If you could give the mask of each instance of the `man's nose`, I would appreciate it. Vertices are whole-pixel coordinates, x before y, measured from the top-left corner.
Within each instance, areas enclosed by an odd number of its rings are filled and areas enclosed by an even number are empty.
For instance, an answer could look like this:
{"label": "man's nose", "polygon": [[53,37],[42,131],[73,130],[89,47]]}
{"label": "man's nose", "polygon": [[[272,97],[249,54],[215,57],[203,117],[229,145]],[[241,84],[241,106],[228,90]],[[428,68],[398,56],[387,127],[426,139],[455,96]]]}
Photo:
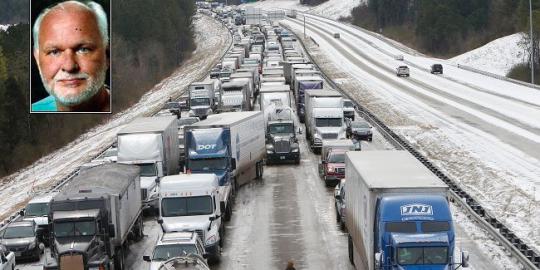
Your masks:
{"label": "man's nose", "polygon": [[76,72],[79,70],[79,66],[77,62],[76,55],[72,50],[66,50],[63,56],[62,66],[62,70],[69,73]]}

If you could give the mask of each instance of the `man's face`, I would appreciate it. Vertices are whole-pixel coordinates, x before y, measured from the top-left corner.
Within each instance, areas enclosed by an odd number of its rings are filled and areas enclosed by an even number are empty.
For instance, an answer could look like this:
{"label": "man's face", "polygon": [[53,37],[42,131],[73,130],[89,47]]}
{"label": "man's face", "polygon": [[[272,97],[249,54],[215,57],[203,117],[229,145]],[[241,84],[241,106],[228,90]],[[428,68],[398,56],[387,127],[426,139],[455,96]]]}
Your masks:
{"label": "man's face", "polygon": [[65,9],[55,9],[51,11],[44,17],[40,28],[39,43],[39,49],[34,54],[46,90],[62,104],[68,106],[78,105],[92,98],[103,86],[108,66],[108,61],[105,47],[98,28],[96,19],[92,13],[73,5],[65,5]]}

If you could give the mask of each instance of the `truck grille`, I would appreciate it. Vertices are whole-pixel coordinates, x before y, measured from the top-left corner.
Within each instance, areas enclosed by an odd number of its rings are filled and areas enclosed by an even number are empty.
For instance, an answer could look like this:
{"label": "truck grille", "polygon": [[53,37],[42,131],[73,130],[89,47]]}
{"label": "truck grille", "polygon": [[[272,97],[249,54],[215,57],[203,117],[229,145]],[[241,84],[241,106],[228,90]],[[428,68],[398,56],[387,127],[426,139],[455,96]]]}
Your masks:
{"label": "truck grille", "polygon": [[141,200],[143,200],[143,201],[147,199],[147,191],[148,193],[147,189],[141,189]]}
{"label": "truck grille", "polygon": [[337,139],[338,135],[337,133],[324,133],[321,135],[322,139]]}
{"label": "truck grille", "polygon": [[337,174],[345,174],[345,168],[336,168],[335,171]]}
{"label": "truck grille", "polygon": [[203,230],[195,230],[195,231],[200,239],[201,239],[202,242],[205,243],[204,232]]}
{"label": "truck grille", "polygon": [[70,270],[84,270],[85,268],[83,255],[81,254],[76,253],[74,254],[70,254],[62,255],[60,258],[59,266],[59,270],[65,270],[63,269]]}
{"label": "truck grille", "polygon": [[275,152],[278,153],[289,153],[290,151],[290,145],[289,141],[285,140],[280,140],[282,141],[276,141],[274,145]]}
{"label": "truck grille", "polygon": [[199,116],[200,115],[206,115],[207,109],[205,108],[196,108],[198,109],[194,109],[194,111],[195,115]]}

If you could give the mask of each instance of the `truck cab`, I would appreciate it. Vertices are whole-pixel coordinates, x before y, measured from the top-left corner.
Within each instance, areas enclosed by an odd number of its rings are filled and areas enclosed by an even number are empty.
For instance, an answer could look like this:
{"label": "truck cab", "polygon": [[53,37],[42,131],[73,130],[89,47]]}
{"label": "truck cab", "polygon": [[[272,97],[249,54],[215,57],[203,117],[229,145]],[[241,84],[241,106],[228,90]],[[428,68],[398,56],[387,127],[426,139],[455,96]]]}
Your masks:
{"label": "truck cab", "polygon": [[215,105],[214,100],[215,96],[214,91],[214,83],[209,81],[207,82],[196,82],[191,84],[188,89],[189,91],[189,105],[190,109],[189,112],[189,116],[193,116],[198,117],[202,119],[206,118],[210,114],[212,114]]}
{"label": "truck cab", "polygon": [[247,83],[238,81],[236,82],[230,81],[222,84],[220,99],[221,97],[221,102],[219,110],[222,112],[231,111],[241,111],[245,109],[249,109],[248,103],[249,98],[246,94],[248,90],[247,89]]}
{"label": "truck cab", "polygon": [[300,150],[295,130],[295,125],[293,120],[274,120],[267,123],[266,143],[267,159],[267,163],[271,163],[285,161],[292,161],[296,164],[300,164]]}
{"label": "truck cab", "polygon": [[222,237],[224,228],[221,217],[222,215],[220,204],[220,187],[218,181],[218,177],[214,174],[205,173],[207,174],[184,174],[164,177],[160,183],[159,208],[159,216],[158,223],[160,223],[164,233],[187,231],[195,232],[203,241],[206,252],[210,254],[212,260],[219,261],[221,254]]}
{"label": "truck cab", "polygon": [[312,112],[313,121],[312,126],[313,130],[312,134],[311,147],[315,153],[319,153],[322,146],[322,141],[332,139],[346,139],[346,130],[343,115],[343,110],[339,108],[314,108]]}
{"label": "truck cab", "polygon": [[378,200],[375,221],[375,264],[382,269],[426,269],[453,269],[454,263],[454,250],[455,236],[451,213],[446,198],[440,196],[424,194],[420,195],[389,195]]}
{"label": "truck cab", "polygon": [[37,226],[37,231],[36,233],[41,242],[42,242],[46,245],[48,245],[49,234],[48,223],[49,205],[52,199],[57,193],[55,192],[51,192],[36,197],[30,200],[20,214],[23,216],[23,220],[28,221],[34,221]]}

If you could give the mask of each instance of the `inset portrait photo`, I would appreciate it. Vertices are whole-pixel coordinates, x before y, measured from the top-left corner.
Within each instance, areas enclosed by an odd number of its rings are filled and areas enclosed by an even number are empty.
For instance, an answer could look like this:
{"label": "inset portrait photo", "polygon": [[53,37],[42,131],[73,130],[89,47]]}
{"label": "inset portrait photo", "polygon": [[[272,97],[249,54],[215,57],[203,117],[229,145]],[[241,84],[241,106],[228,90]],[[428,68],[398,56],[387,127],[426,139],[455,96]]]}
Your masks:
{"label": "inset portrait photo", "polygon": [[111,109],[110,66],[110,0],[100,1],[52,1],[30,0],[32,36],[30,98],[31,104],[30,113],[110,113]]}

